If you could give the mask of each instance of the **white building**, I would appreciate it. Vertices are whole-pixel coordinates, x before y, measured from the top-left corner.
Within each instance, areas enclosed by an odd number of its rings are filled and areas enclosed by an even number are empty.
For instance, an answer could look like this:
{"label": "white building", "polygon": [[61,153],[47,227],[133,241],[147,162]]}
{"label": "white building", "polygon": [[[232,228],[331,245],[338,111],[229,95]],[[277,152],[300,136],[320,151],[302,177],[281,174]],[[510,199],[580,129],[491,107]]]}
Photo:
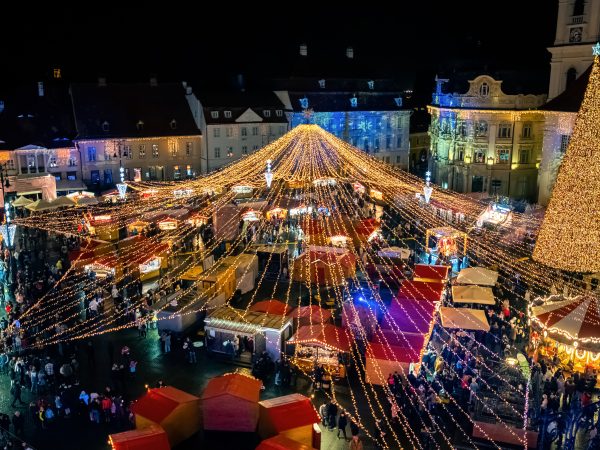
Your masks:
{"label": "white building", "polygon": [[547,49],[552,53],[551,66],[551,71],[549,91],[549,101],[561,93],[573,82],[584,73],[594,60],[589,47],[600,40],[600,0],[559,0],[557,25],[554,46]]}
{"label": "white building", "polygon": [[189,103],[195,120],[203,135],[201,155],[203,172],[210,172],[245,156],[261,148],[285,134],[290,129],[284,105],[274,93],[269,91],[259,92],[209,92],[194,94],[187,85]]}

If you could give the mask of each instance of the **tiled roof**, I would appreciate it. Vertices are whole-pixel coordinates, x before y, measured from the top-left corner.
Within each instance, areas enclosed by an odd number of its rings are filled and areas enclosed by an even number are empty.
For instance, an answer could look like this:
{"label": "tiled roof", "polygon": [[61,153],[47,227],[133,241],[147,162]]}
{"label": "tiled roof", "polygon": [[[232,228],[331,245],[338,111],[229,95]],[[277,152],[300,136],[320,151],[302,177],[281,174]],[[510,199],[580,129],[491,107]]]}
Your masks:
{"label": "tiled roof", "polygon": [[[203,108],[205,117],[207,124],[221,124],[234,123],[249,109],[259,117],[255,122],[276,123],[287,123],[287,119],[284,113],[285,107],[279,98],[271,91],[226,91],[222,92],[202,92],[196,94]],[[225,114],[226,110],[232,114],[226,116]],[[217,114],[213,117],[213,112]]]}

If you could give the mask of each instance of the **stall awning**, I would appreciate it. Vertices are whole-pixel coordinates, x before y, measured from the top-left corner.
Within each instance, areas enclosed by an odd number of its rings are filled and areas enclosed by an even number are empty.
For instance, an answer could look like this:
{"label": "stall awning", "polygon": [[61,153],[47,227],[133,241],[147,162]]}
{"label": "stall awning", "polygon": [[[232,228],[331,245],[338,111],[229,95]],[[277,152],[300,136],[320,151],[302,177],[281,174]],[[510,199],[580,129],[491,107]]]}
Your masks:
{"label": "stall awning", "polygon": [[492,289],[489,287],[485,287],[473,285],[456,285],[452,287],[452,297],[454,303],[474,303],[486,305],[494,305],[495,301]]}
{"label": "stall awning", "polygon": [[181,281],[182,280],[189,281],[197,281],[200,277],[204,271],[202,266],[196,266],[189,269],[180,276]]}
{"label": "stall awning", "polygon": [[489,331],[490,327],[484,311],[482,310],[467,308],[463,308],[441,307],[440,310],[441,323],[444,328],[454,328],[466,330],[476,330]]}
{"label": "stall awning", "polygon": [[443,282],[447,280],[450,267],[442,265],[438,265],[416,264],[414,270],[414,281],[424,281]]}
{"label": "stall awning", "polygon": [[276,330],[278,331],[283,329],[289,321],[282,316],[251,311],[246,311],[233,308],[226,306],[222,306],[209,314],[205,321],[206,327],[217,328],[230,331],[236,331],[248,333],[256,333],[265,329]]}
{"label": "stall awning", "polygon": [[402,282],[402,286],[397,296],[399,298],[418,299],[416,300],[440,301],[445,285],[439,282],[430,282],[406,280]]}
{"label": "stall awning", "polygon": [[329,324],[314,324],[299,327],[296,333],[288,342],[290,344],[305,344],[321,346],[338,350],[344,352],[350,352],[350,342],[345,329]]}
{"label": "stall awning", "polygon": [[257,302],[251,305],[249,309],[251,311],[259,312],[284,316],[290,312],[292,308],[287,304],[275,299],[266,300]]}
{"label": "stall awning", "polygon": [[456,284],[463,284],[487,286],[494,286],[498,279],[498,272],[484,268],[480,267],[475,267],[471,268],[468,268],[461,270],[456,279]]}

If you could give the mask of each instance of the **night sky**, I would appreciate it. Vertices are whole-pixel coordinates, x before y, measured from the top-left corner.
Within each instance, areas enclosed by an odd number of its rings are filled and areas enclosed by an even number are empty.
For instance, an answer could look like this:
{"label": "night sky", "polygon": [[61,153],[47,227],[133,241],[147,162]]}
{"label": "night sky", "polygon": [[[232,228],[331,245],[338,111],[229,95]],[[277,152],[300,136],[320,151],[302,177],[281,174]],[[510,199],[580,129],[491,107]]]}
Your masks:
{"label": "night sky", "polygon": [[557,0],[506,0],[502,2],[466,1],[433,2],[421,0],[394,2],[399,11],[392,11],[383,3],[364,2],[364,7],[324,7],[308,2],[288,2],[262,9],[256,1],[244,8],[225,1],[208,7],[205,2],[196,2],[194,6],[170,6],[175,2],[163,2],[159,8],[146,3],[141,7],[123,6],[118,8],[82,2],[79,8],[34,7],[29,3],[2,13],[0,36],[3,72],[0,81],[36,80],[56,65],[61,67],[66,78],[72,81],[95,80],[100,74],[112,81],[147,80],[151,74],[162,80],[220,80],[224,83],[240,72],[250,80],[288,75],[295,70],[299,44],[305,41],[320,73],[314,76],[325,76],[339,68],[336,57],[343,57],[346,46],[352,45],[362,72],[370,72],[373,77],[402,77],[408,74],[429,78],[438,71],[484,67],[526,70],[534,69],[549,70],[549,53],[544,49],[552,44],[555,31]]}

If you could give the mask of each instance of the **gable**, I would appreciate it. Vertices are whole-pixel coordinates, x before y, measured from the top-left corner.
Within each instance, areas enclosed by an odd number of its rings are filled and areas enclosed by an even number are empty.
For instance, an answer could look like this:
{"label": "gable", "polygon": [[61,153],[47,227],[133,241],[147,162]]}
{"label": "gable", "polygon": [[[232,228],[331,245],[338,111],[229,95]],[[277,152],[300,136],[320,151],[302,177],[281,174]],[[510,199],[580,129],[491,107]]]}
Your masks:
{"label": "gable", "polygon": [[250,108],[249,108],[234,121],[239,123],[242,122],[262,122],[263,120],[259,115]]}

